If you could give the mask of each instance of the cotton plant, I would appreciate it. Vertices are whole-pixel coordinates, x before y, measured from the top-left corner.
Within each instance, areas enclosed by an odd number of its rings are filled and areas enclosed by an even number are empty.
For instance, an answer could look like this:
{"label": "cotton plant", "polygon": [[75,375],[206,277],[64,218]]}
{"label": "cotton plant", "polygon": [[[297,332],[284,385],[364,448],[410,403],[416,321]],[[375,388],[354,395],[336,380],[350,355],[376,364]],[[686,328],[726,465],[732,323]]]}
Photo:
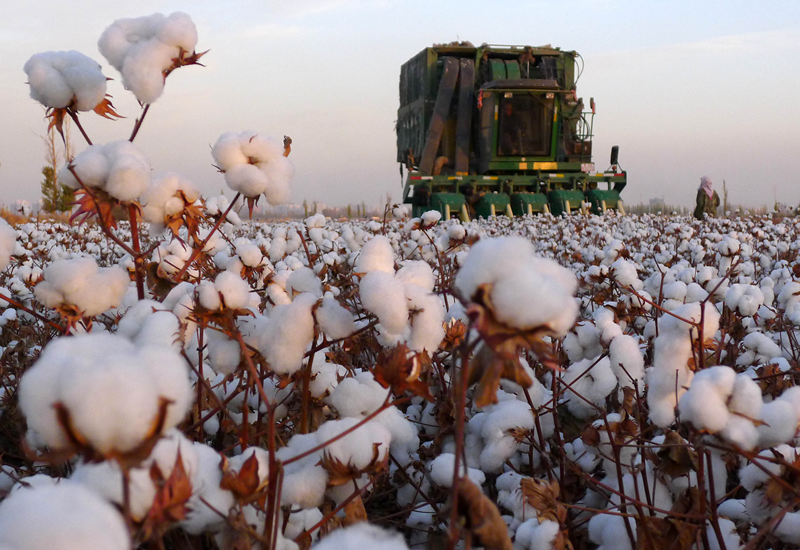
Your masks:
{"label": "cotton plant", "polygon": [[418,261],[408,262],[396,272],[394,265],[394,250],[388,238],[378,235],[362,247],[354,265],[354,271],[362,275],[358,285],[364,308],[377,316],[379,321],[378,331],[382,342],[389,346],[405,342],[411,350],[421,352],[426,349],[429,353],[437,349],[445,335],[442,324],[444,320],[444,308],[438,297],[433,293],[435,282],[432,270],[426,262]]}
{"label": "cotton plant", "polygon": [[49,51],[33,55],[25,64],[23,68],[28,78],[31,98],[42,104],[48,111],[48,116],[51,120],[50,128],[55,127],[63,135],[63,120],[65,115],[71,115],[76,121],[78,112],[93,111],[106,118],[119,117],[108,98],[106,91],[106,78],[101,71],[101,67],[96,61],[77,51]]}
{"label": "cotton plant", "polygon": [[248,199],[251,208],[262,194],[270,204],[277,205],[287,202],[290,194],[289,183],[294,174],[294,166],[288,158],[291,140],[282,141],[251,131],[240,132],[230,132],[223,134],[214,145],[211,152],[218,167],[225,175],[225,181],[230,188]]}
{"label": "cotton plant", "polygon": [[132,92],[141,104],[150,104],[156,101],[163,93],[166,76],[173,70],[182,66],[196,64],[202,55],[195,52],[195,47],[198,39],[196,27],[189,15],[181,12],[175,12],[167,16],[158,13],[143,17],[120,19],[116,21],[103,32],[98,41],[98,48],[109,64],[121,73],[123,86]]}
{"label": "cotton plant", "polygon": [[54,340],[46,347],[38,361],[24,374],[20,382],[20,408],[28,421],[30,442],[58,451],[79,451],[90,457],[122,457],[135,454],[138,448],[157,440],[162,433],[177,425],[187,413],[193,399],[185,360],[172,348],[161,346],[147,346],[138,348],[124,337],[104,334],[87,334]]}
{"label": "cotton plant", "polygon": [[[648,386],[647,399],[650,410],[649,417],[659,427],[667,427],[675,421],[675,409],[681,396],[690,385],[694,373],[688,365],[693,358],[693,347],[698,345],[701,354],[706,340],[713,338],[719,327],[719,314],[712,304],[707,303],[701,304],[686,304],[674,310],[675,316],[666,315],[662,317],[659,326],[659,335],[654,342],[654,364],[645,371],[645,381]],[[698,329],[702,329],[702,341],[699,342],[701,335]]]}
{"label": "cotton plant", "polygon": [[23,488],[0,502],[0,547],[10,550],[67,550],[73,548],[94,548],[100,550],[128,550],[131,546],[131,538],[123,517],[113,505],[80,484],[64,481],[56,484],[32,488]]}
{"label": "cotton plant", "polygon": [[34,287],[34,296],[44,305],[58,310],[61,315],[70,319],[79,319],[83,317],[95,317],[112,308],[119,306],[130,283],[127,273],[117,266],[99,267],[93,258],[60,259],[46,267],[43,273],[44,279]]}

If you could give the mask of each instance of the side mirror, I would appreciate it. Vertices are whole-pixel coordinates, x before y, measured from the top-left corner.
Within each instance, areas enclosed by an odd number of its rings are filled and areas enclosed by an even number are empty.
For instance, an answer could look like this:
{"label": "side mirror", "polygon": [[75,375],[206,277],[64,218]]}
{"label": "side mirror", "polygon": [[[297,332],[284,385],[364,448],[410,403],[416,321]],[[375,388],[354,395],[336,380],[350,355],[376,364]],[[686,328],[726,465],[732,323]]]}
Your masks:
{"label": "side mirror", "polygon": [[611,149],[610,162],[611,165],[617,165],[618,163],[618,159],[619,147],[618,145],[614,145]]}

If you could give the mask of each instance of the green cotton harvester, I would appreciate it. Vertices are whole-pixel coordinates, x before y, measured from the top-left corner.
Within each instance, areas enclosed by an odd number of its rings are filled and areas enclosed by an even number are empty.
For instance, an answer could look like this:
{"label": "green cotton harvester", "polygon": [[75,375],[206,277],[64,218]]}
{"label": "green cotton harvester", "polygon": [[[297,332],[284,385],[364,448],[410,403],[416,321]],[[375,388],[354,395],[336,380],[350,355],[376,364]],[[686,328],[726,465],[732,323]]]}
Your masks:
{"label": "green cotton harvester", "polygon": [[499,215],[517,216],[545,212],[558,215],[575,211],[601,213],[608,209],[624,211],[620,193],[626,184],[626,173],[618,167],[618,146],[612,147],[609,169],[598,173],[591,159],[594,101],[590,99],[590,111],[584,111],[583,100],[576,95],[576,85],[583,62],[576,52],[550,47],[472,45],[461,43],[426,48],[402,65],[400,79],[400,105],[397,123],[398,162],[409,171],[404,190],[404,202],[411,205],[415,218],[428,210],[439,210],[445,219],[455,215],[466,221],[473,217]]}

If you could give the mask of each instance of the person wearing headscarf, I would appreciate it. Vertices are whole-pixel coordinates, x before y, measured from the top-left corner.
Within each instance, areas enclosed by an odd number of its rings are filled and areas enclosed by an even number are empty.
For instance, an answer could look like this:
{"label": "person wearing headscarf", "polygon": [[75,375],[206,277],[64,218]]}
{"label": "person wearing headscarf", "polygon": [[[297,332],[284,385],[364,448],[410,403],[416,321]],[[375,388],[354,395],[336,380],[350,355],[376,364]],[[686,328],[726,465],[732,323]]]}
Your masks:
{"label": "person wearing headscarf", "polygon": [[705,214],[714,217],[720,204],[720,199],[716,191],[713,190],[713,184],[711,179],[707,176],[701,177],[701,183],[698,189],[696,199],[696,207],[694,211],[694,217],[700,220],[703,220]]}

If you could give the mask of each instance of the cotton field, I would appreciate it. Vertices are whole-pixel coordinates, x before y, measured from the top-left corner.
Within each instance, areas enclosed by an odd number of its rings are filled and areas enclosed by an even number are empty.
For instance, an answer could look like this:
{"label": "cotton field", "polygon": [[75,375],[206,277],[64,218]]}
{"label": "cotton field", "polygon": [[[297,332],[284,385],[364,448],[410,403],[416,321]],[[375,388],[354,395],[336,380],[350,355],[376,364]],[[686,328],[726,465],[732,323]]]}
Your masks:
{"label": "cotton field", "polygon": [[[53,548],[66,539],[91,548],[169,547],[280,548],[426,547],[434,542],[501,548],[790,548],[800,544],[798,425],[800,421],[796,327],[800,320],[800,283],[796,282],[799,221],[758,218],[697,221],[681,218],[620,216],[500,218],[463,224],[431,214],[409,221],[404,207],[387,208],[386,220],[334,221],[317,214],[300,223],[243,223],[223,196],[197,203],[202,235],[219,226],[211,240],[144,225],[141,237],[146,256],[145,297],[139,299],[132,258],[97,226],[32,222],[2,229],[2,452],[0,540],[7,548]],[[112,235],[122,243],[130,241],[129,225],[122,221]]]}
{"label": "cotton field", "polygon": [[44,104],[57,131],[69,116],[81,132],[86,144],[59,172],[59,181],[76,191],[70,225],[33,218],[14,226],[0,222],[0,550],[244,549],[395,550],[414,548],[533,550],[791,549],[800,546],[800,391],[798,333],[800,322],[800,223],[791,218],[694,219],[658,216],[501,217],[461,224],[432,211],[411,220],[404,205],[387,205],[382,219],[333,221],[318,213],[302,221],[256,223],[248,215],[260,199],[279,205],[291,196],[291,139],[236,129],[219,136],[210,155],[234,196],[203,197],[194,184],[177,172],[153,174],[147,157],[133,144],[151,103],[160,98],[173,71],[199,62],[197,31],[188,14],[116,20],[99,38],[99,50],[143,107],[128,138],[95,145],[80,125],[80,116],[116,117],[99,64],[79,52],[42,52],[24,64],[32,99]]}

